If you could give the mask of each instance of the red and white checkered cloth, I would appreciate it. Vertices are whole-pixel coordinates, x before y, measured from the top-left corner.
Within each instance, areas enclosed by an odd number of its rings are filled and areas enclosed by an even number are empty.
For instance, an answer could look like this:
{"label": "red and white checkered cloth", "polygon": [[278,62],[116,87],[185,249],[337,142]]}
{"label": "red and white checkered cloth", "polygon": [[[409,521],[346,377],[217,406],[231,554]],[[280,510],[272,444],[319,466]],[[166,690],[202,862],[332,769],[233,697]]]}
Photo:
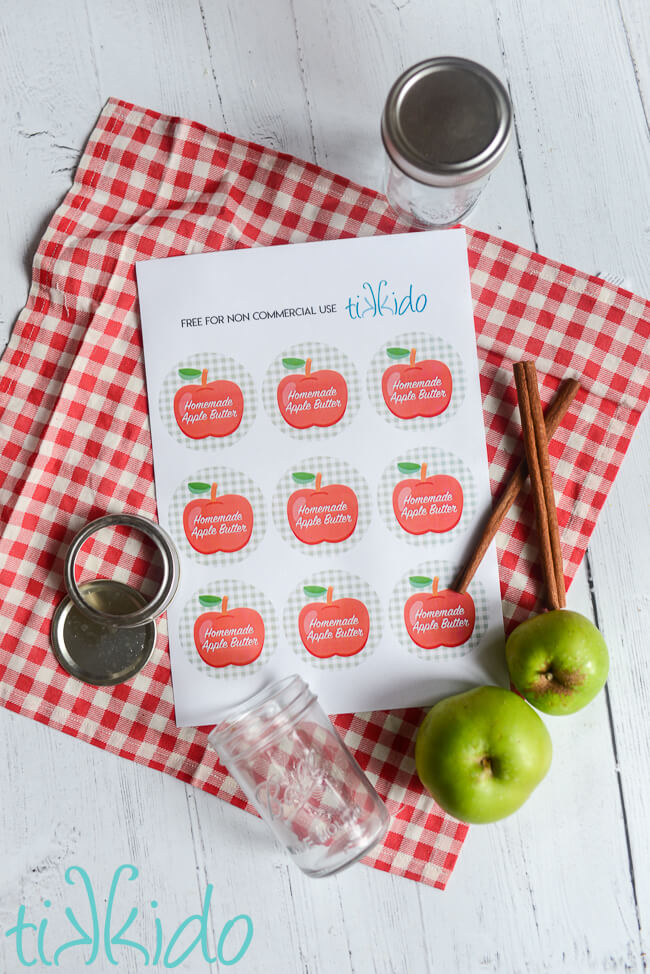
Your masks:
{"label": "red and white checkered cloth", "polygon": [[[381,196],[310,164],[193,123],[111,100],[105,107],[79,164],[72,188],[53,217],[36,253],[30,293],[0,367],[0,700],[3,705],[95,745],[170,774],[243,807],[244,798],[207,748],[204,732],[175,727],[165,624],[160,625],[155,655],[133,682],[113,688],[93,688],[65,675],[49,650],[49,620],[63,593],[63,554],[74,533],[86,522],[110,510],[156,514],[134,266],[135,260],[205,251],[404,231]],[[650,392],[650,305],[632,294],[483,233],[467,231],[491,480],[495,494],[521,453],[511,362],[526,355],[535,357],[542,377],[542,398],[547,403],[563,376],[579,375],[585,386],[551,444],[567,581],[572,579]],[[467,829],[445,815],[424,795],[414,772],[413,741],[421,710],[336,717],[336,726],[387,802],[394,820],[383,846],[364,860],[375,867],[444,888]],[[536,609],[540,589],[532,510],[515,505],[497,538],[506,625]],[[146,574],[145,560],[133,555],[130,567],[134,584]],[[99,574],[111,575],[110,554],[98,550]]]}

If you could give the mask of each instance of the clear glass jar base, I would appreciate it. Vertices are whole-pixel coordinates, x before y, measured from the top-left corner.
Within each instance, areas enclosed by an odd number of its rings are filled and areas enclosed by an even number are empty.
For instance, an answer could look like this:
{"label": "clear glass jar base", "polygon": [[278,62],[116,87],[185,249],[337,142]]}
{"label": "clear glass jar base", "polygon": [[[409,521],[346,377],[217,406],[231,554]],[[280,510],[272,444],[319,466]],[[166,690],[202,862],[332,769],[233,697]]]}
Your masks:
{"label": "clear glass jar base", "polygon": [[334,857],[330,863],[321,863],[318,868],[311,869],[307,866],[299,862],[297,864],[303,873],[311,878],[326,878],[341,872],[360,861],[379,843],[385,838],[390,822],[388,813],[373,837],[365,843],[363,847],[354,851],[352,855]]}

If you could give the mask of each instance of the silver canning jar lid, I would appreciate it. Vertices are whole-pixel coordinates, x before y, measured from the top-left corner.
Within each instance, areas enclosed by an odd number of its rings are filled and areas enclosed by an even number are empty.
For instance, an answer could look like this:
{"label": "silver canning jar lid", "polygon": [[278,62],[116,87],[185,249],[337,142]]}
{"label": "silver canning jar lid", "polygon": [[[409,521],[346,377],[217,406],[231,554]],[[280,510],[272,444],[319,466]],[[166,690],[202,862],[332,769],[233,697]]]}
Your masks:
{"label": "silver canning jar lid", "polygon": [[[156,635],[155,618],[167,608],[176,593],[179,581],[179,559],[174,544],[164,530],[156,523],[137,515],[119,514],[102,517],[88,524],[75,535],[67,551],[64,564],[64,580],[68,595],[56,608],[51,625],[51,645],[58,662],[67,672],[86,683],[97,686],[113,685],[124,682],[136,675],[149,659],[154,648]],[[118,580],[98,578],[81,583],[76,581],[75,568],[78,556],[85,542],[100,531],[113,526],[129,527],[140,532],[154,542],[162,560],[162,576],[157,591],[149,601],[135,588]]]}
{"label": "silver canning jar lid", "polygon": [[512,123],[511,104],[505,88],[492,72],[470,60],[454,57],[437,57],[413,65],[398,78],[390,90],[382,116],[381,131],[386,152],[395,165],[412,179],[431,186],[450,187],[470,183],[488,174],[501,159],[508,144]]}

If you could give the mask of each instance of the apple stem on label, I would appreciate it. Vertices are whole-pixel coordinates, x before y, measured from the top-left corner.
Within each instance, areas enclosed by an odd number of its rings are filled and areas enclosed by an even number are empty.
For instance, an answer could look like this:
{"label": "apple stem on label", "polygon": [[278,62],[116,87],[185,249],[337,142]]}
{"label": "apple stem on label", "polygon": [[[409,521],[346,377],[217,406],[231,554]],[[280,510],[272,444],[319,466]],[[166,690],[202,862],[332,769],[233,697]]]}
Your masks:
{"label": "apple stem on label", "polygon": [[207,383],[208,369],[203,369],[201,375],[201,385],[206,387]]}
{"label": "apple stem on label", "polygon": [[217,496],[217,489],[218,485],[214,482],[211,486],[210,499],[213,503],[216,500]]}
{"label": "apple stem on label", "polygon": [[438,592],[438,584],[439,580],[437,576],[433,578],[432,588],[432,592],[434,596],[437,596]]}
{"label": "apple stem on label", "polygon": [[222,600],[221,607],[222,614],[225,614],[227,611],[228,597],[224,596]]}
{"label": "apple stem on label", "polygon": [[305,376],[310,376],[311,370],[311,358],[307,358],[306,360],[305,367]]}
{"label": "apple stem on label", "polygon": [[327,604],[331,604],[332,603],[333,595],[333,586],[329,586],[327,590],[326,600]]}
{"label": "apple stem on label", "polygon": [[416,350],[415,348],[411,348],[410,352],[409,361],[409,365],[412,366],[415,364],[416,356]]}
{"label": "apple stem on label", "polygon": [[423,463],[421,466],[421,471],[420,473],[421,479],[423,482],[426,478],[427,474],[427,463]]}
{"label": "apple stem on label", "polygon": [[317,472],[315,480],[315,485],[314,489],[317,491],[320,490],[321,484],[321,480],[322,476],[320,472]]}

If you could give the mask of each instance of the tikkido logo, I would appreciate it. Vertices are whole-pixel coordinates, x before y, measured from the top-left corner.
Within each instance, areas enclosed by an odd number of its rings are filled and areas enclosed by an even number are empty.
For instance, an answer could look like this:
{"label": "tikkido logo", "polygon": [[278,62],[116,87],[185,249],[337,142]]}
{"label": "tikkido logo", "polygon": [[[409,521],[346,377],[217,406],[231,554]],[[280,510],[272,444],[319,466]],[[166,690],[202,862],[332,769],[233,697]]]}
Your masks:
{"label": "tikkido logo", "polygon": [[[246,955],[253,937],[253,922],[247,914],[240,914],[225,922],[217,939],[215,930],[216,953],[212,954],[209,947],[210,907],[214,886],[207,884],[201,912],[187,917],[170,934],[165,932],[162,920],[155,912],[159,905],[156,899],[150,900],[151,914],[139,910],[128,902],[128,895],[137,891],[125,885],[138,879],[139,871],[134,865],[124,864],[115,869],[108,897],[97,897],[88,874],[82,867],[72,866],[65,871],[65,883],[76,888],[76,907],[67,906],[63,909],[65,920],[55,916],[50,899],[42,900],[46,916],[28,918],[26,905],[19,906],[16,924],[6,931],[5,936],[14,940],[17,960],[24,967],[33,967],[40,962],[44,967],[59,966],[63,956],[66,969],[71,970],[65,961],[75,964],[75,971],[90,966],[104,958],[112,965],[132,964],[134,952],[140,955],[140,963],[160,969],[175,969],[198,952],[206,964],[235,965]],[[98,905],[106,903],[101,918]]]}
{"label": "tikkido logo", "polygon": [[414,286],[411,282],[406,293],[399,293],[391,287],[385,278],[373,283],[368,281],[364,282],[359,292],[353,297],[348,298],[345,309],[352,320],[357,319],[396,316],[400,317],[405,315],[409,312],[420,314],[424,311],[427,305],[427,295],[423,292],[418,295],[414,294]]}

